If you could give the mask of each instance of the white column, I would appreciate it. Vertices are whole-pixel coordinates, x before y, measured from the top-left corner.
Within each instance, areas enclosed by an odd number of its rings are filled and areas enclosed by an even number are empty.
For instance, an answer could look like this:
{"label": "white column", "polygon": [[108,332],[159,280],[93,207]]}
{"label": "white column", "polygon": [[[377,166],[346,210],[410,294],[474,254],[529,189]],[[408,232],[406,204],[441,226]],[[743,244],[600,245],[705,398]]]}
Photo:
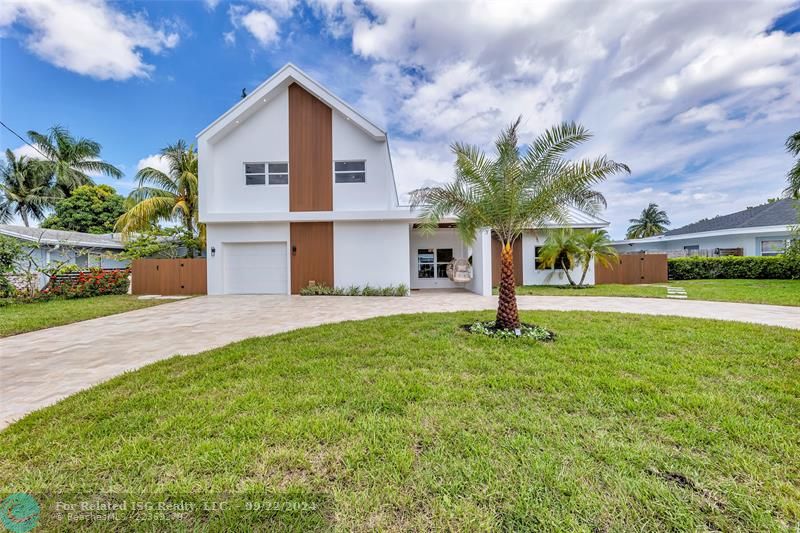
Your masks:
{"label": "white column", "polygon": [[475,293],[484,296],[490,296],[492,293],[492,267],[491,244],[491,234],[489,229],[484,230],[480,230],[475,240],[472,244],[472,256],[473,278],[466,288]]}

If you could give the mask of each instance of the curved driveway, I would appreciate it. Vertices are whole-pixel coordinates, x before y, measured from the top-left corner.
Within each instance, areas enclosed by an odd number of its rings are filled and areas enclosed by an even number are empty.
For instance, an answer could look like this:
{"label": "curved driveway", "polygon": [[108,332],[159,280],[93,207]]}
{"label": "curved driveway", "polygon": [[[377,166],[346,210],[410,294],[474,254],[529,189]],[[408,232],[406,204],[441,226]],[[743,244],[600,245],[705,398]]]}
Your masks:
{"label": "curved driveway", "polygon": [[[492,309],[496,303],[496,297],[482,297],[466,292],[431,291],[416,293],[407,298],[357,297],[235,296],[200,297],[20,335],[0,340],[0,428],[29,412],[56,402],[69,395],[122,373],[176,354],[192,354],[250,337],[267,335],[298,328],[326,323],[405,313]],[[519,296],[519,307],[523,310],[571,310],[604,311],[731,320],[800,329],[800,307],[792,307],[683,300],[575,296]]]}

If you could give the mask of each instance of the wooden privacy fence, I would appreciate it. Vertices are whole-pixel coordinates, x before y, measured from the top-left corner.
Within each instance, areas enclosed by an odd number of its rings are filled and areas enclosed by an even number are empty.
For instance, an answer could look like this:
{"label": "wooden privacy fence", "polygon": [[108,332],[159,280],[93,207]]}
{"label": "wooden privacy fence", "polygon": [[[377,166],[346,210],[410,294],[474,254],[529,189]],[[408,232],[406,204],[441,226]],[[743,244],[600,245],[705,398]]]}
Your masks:
{"label": "wooden privacy fence", "polygon": [[132,293],[140,295],[146,294],[163,295],[182,295],[207,294],[207,275],[206,260],[201,258],[192,259],[138,259],[133,261],[131,265],[132,279]]}
{"label": "wooden privacy fence", "polygon": [[621,254],[616,264],[612,259],[612,267],[606,267],[595,262],[595,284],[632,284],[665,283],[668,279],[667,254],[659,254],[630,253],[632,254]]}

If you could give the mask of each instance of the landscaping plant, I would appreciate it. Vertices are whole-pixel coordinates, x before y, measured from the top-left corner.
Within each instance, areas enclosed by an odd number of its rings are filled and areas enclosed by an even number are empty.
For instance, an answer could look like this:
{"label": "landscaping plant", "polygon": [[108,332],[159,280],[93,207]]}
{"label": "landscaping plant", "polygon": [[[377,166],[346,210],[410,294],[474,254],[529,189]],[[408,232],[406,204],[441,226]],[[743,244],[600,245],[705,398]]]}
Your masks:
{"label": "landscaping plant", "polygon": [[495,142],[496,157],[488,157],[476,146],[455,142],[451,148],[455,156],[455,180],[447,185],[417,189],[411,193],[411,205],[422,209],[420,224],[423,230],[435,231],[441,219],[451,216],[456,217],[456,228],[465,243],[473,242],[480,230],[493,230],[501,244],[501,275],[496,324],[499,329],[516,330],[520,328],[513,270],[513,242],[527,228],[541,227],[548,223],[568,224],[568,210],[571,206],[593,213],[605,206],[605,198],[592,187],[612,174],[631,171],[625,164],[615,162],[604,156],[576,161],[565,159],[565,153],[591,138],[589,131],[575,123],[564,123],[552,127],[533,140],[523,151],[519,146],[520,117],[503,131]]}
{"label": "landscaping plant", "polygon": [[760,256],[690,257],[672,258],[668,260],[669,277],[674,280],[715,279],[800,279],[800,258],[790,254],[771,257]]}
{"label": "landscaping plant", "polygon": [[300,295],[305,296],[407,296],[409,292],[408,287],[404,284],[385,286],[387,287],[373,287],[367,284],[363,288],[355,285],[346,288],[340,287],[333,287],[322,284],[316,284],[305,287],[300,290]]}
{"label": "landscaping plant", "polygon": [[187,145],[185,141],[180,141],[163,149],[160,155],[170,168],[167,173],[152,167],[146,167],[137,172],[138,187],[130,193],[126,203],[127,211],[117,221],[116,227],[126,239],[133,233],[148,231],[158,223],[178,221],[189,234],[199,240],[200,246],[190,249],[188,255],[193,256],[195,251],[203,249],[205,245],[205,225],[199,223],[198,174],[198,165],[197,152],[193,145]]}

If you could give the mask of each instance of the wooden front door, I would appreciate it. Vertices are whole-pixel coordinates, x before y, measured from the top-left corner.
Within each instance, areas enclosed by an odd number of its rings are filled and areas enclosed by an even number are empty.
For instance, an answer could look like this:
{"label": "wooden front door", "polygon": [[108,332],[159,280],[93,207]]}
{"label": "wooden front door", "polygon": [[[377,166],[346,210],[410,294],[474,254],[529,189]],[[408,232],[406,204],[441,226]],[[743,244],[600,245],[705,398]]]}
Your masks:
{"label": "wooden front door", "polygon": [[290,223],[291,281],[291,294],[298,294],[301,289],[311,284],[333,286],[334,282],[333,247],[333,222],[303,222],[301,223]]}

